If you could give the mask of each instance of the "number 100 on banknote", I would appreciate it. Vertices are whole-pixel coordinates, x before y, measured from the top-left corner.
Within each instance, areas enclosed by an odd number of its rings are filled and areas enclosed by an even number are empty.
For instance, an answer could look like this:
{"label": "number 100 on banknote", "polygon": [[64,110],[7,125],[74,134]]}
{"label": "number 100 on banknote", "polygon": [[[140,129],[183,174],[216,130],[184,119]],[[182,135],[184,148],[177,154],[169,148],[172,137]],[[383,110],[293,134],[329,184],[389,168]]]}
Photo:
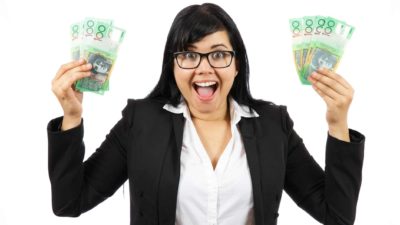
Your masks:
{"label": "number 100 on banknote", "polygon": [[80,58],[84,58],[87,62],[92,64],[91,76],[78,80],[75,84],[75,89],[82,92],[86,91],[104,95],[104,92],[109,90],[110,76],[116,60],[117,58],[118,49],[123,40],[125,33],[123,29],[113,26],[113,21],[111,20],[92,18],[86,18],[84,21],[77,23],[71,25],[70,34],[71,32],[71,55],[72,59],[77,60]]}
{"label": "number 100 on banknote", "polygon": [[292,47],[296,70],[299,78],[302,84],[312,84],[308,81],[308,77],[315,71],[322,67],[335,71],[337,68],[347,43],[350,39],[355,29],[353,26],[349,25],[344,22],[331,17],[317,16],[307,16],[300,18],[294,18],[289,20],[290,27],[292,34]]}

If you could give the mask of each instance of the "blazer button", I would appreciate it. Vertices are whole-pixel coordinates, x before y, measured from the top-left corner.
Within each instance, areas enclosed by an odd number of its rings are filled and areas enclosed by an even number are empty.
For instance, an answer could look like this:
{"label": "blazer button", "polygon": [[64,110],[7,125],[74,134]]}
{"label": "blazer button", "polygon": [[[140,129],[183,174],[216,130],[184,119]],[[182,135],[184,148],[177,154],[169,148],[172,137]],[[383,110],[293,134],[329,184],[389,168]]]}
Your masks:
{"label": "blazer button", "polygon": [[142,198],[144,196],[144,192],[142,190],[139,194],[140,197]]}
{"label": "blazer button", "polygon": [[144,214],[141,210],[139,213],[140,217],[143,217],[144,215]]}

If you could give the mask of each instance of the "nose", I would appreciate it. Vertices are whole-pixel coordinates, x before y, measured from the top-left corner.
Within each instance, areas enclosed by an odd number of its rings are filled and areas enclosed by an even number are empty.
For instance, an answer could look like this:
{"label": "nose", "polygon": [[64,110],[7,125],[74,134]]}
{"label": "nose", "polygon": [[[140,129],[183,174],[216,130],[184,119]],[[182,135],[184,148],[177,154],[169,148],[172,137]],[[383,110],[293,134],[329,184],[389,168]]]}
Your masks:
{"label": "nose", "polygon": [[203,55],[200,60],[200,64],[199,65],[196,69],[196,72],[200,74],[206,73],[210,73],[214,70],[213,69],[209,63],[208,59],[206,58],[208,57]]}

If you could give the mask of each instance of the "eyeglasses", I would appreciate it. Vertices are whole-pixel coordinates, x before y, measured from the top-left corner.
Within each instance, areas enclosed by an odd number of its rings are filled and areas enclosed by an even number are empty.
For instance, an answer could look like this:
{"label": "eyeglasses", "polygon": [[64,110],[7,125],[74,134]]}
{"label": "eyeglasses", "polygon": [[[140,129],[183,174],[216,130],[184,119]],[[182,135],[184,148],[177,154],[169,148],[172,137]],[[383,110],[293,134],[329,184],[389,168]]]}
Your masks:
{"label": "eyeglasses", "polygon": [[235,52],[233,51],[215,51],[207,53],[202,53],[190,51],[186,51],[182,52],[178,52],[174,53],[174,56],[179,67],[183,69],[193,69],[197,68],[200,64],[203,57],[206,57],[209,64],[212,68],[225,68],[230,66],[232,62],[233,57],[235,56]]}

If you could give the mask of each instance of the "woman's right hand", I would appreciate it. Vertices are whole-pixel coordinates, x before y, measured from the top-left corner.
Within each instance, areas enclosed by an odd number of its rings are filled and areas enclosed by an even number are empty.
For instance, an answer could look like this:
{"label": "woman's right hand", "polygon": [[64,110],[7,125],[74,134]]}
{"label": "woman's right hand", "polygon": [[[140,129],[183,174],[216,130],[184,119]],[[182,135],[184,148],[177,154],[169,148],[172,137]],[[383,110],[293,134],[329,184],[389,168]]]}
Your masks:
{"label": "woman's right hand", "polygon": [[83,93],[75,90],[73,86],[77,80],[90,76],[91,72],[92,65],[88,63],[83,59],[78,60],[70,62],[61,66],[56,75],[52,81],[52,90],[59,102],[64,112],[64,116],[61,128],[61,130],[66,130],[77,126],[81,123],[82,113],[82,105]]}

